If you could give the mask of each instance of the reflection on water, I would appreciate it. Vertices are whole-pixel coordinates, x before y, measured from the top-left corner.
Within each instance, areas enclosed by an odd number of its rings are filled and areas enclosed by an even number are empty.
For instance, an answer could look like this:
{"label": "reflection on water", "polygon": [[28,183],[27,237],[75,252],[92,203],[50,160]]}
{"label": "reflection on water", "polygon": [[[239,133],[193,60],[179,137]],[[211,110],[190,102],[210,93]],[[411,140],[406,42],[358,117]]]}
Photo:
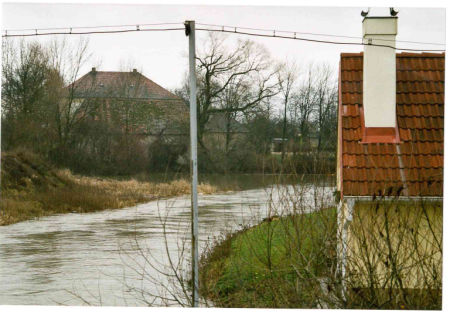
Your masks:
{"label": "reflection on water", "polygon": [[[131,208],[87,214],[71,214],[57,215],[7,226],[0,227],[0,304],[53,305],[60,303],[70,305],[84,305],[83,300],[75,299],[74,294],[93,304],[131,306],[144,304],[134,294],[123,287],[124,283],[145,287],[150,292],[158,290],[137,277],[135,272],[143,266],[151,276],[157,276],[150,267],[145,266],[145,259],[137,255],[131,242],[138,241],[144,251],[156,260],[166,261],[165,245],[176,261],[181,241],[189,242],[190,200],[188,195],[139,205]],[[281,200],[278,192],[271,193],[270,188],[260,188],[237,192],[230,192],[213,195],[199,195],[199,236],[200,248],[204,247],[206,241],[213,236],[217,236],[224,230],[232,230],[246,224],[252,224],[267,216],[269,196],[275,204]],[[307,205],[312,207],[315,203],[312,197],[315,189],[307,187],[298,196]],[[330,183],[324,182],[325,189],[328,201],[331,191]],[[253,185],[261,183],[260,177],[254,177]],[[165,232],[169,236],[167,245],[164,238]],[[291,186],[283,190],[291,191]],[[161,226],[163,218],[165,227]]]}
{"label": "reflection on water", "polygon": [[[284,175],[276,174],[228,174],[224,175],[218,174],[199,174],[199,183],[208,183],[221,189],[225,190],[240,191],[253,189],[267,187],[273,184],[296,184],[300,182],[312,183],[325,182],[328,184],[334,183],[335,175],[330,175],[326,176],[322,175],[294,175],[288,174]],[[190,178],[189,173],[172,173],[157,173],[147,174],[143,173],[134,176],[122,177],[124,179],[134,178],[139,181],[146,182],[156,182],[154,183],[168,182],[173,180],[182,179],[188,180]]]}

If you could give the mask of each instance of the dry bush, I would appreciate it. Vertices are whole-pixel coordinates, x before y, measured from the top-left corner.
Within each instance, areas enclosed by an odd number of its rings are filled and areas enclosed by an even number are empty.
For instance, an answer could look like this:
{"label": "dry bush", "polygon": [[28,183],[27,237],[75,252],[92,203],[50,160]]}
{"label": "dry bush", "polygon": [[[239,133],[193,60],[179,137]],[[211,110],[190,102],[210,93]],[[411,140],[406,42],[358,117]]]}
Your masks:
{"label": "dry bush", "polygon": [[268,217],[258,225],[234,234],[229,234],[212,244],[203,255],[201,262],[201,293],[217,307],[300,308],[409,309],[442,309],[442,201],[416,201],[401,199],[397,197],[378,197],[371,201],[357,203],[354,212],[353,221],[348,224],[347,233],[339,224],[335,207],[330,208],[329,201],[319,184],[315,184],[316,192],[313,202],[303,200],[307,196],[306,185],[300,182],[288,191],[289,185],[278,185],[271,190],[270,197],[280,197],[276,204],[271,200],[266,203],[270,205]]}
{"label": "dry bush", "polygon": [[415,309],[440,309],[442,305],[442,245],[443,234],[442,201],[428,201],[424,199],[420,201],[402,200],[398,197],[389,198],[385,197],[374,198],[373,201],[355,203],[353,221],[349,224],[348,239],[342,238],[342,242],[347,250],[345,258],[346,268],[343,281],[346,286],[342,298],[342,303],[349,308]]}
{"label": "dry bush", "polygon": [[211,244],[202,255],[200,268],[201,293],[217,307],[300,308],[316,308],[320,303],[319,299],[322,281],[329,272],[336,242],[336,213],[330,201],[330,192],[318,181],[308,181],[297,175],[298,183],[294,185],[279,183],[268,190],[268,210],[265,218],[257,225],[249,228],[245,227],[238,232],[228,233]]}

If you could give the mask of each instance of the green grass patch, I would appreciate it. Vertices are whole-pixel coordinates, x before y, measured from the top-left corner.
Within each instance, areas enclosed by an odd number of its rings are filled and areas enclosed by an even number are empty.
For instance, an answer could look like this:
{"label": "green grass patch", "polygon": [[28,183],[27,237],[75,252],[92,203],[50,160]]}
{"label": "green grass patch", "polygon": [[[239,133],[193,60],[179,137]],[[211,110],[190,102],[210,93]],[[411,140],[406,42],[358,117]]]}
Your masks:
{"label": "green grass patch", "polygon": [[294,215],[279,218],[273,217],[264,221],[258,225],[226,236],[210,247],[203,255],[201,261],[201,292],[219,307],[257,307],[261,308],[278,307],[312,307],[306,303],[307,299],[299,288],[305,284],[298,284],[299,280],[314,277],[319,277],[328,271],[329,262],[334,254],[335,245],[329,245],[330,235],[336,233],[336,211],[333,207],[313,213]]}

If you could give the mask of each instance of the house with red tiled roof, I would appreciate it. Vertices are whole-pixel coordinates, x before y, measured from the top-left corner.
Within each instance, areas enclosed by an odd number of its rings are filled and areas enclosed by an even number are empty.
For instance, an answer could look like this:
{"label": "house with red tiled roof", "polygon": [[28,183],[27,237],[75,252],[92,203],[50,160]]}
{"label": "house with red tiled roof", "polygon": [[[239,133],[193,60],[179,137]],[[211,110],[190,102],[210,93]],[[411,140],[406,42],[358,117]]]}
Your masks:
{"label": "house with red tiled roof", "polygon": [[135,69],[131,72],[109,71],[97,71],[96,68],[92,68],[92,71],[83,76],[75,82],[76,97],[105,98],[128,98],[152,100],[177,101],[181,99],[140,73]]}
{"label": "house with red tiled roof", "polygon": [[182,131],[179,125],[186,122],[188,116],[186,107],[180,98],[154,82],[134,69],[130,72],[97,71],[95,67],[89,72],[80,78],[67,88],[73,92],[72,97],[80,102],[87,100],[99,106],[94,112],[96,120],[102,119],[121,124],[122,131],[150,136],[167,135],[179,135]]}
{"label": "house with red tiled roof", "polygon": [[341,193],[341,198],[357,196],[370,196],[385,193],[390,186],[396,187],[403,186],[400,195],[417,197],[437,196],[442,198],[443,192],[444,113],[444,89],[445,55],[426,53],[401,53],[396,55],[396,83],[395,106],[396,124],[392,127],[366,127],[363,100],[363,83],[364,53],[352,54],[345,53],[341,55],[340,76],[339,119],[339,151],[340,155],[338,188]]}
{"label": "house with red tiled roof", "polygon": [[[147,146],[158,140],[182,149],[187,147],[189,132],[189,112],[186,105],[181,98],[170,92],[140,73],[135,69],[125,72],[99,71],[92,67],[92,70],[80,78],[66,89],[73,93],[71,97],[83,107],[96,107],[92,109],[80,109],[84,111],[90,111],[92,116],[90,120],[105,124],[102,129],[107,128],[108,133],[113,135],[119,132],[127,134],[134,134],[134,138],[144,140]],[[235,120],[228,120],[225,114],[214,114],[208,121],[205,131],[208,146],[222,149],[229,148],[231,141],[243,136],[247,131],[242,124]]]}
{"label": "house with red tiled roof", "polygon": [[[374,269],[386,279],[392,276],[388,270],[389,262],[384,251],[376,248],[390,244],[386,242],[386,231],[389,227],[385,224],[379,233],[375,228],[380,220],[395,222],[406,217],[412,218],[411,214],[418,215],[418,223],[409,229],[423,236],[421,247],[431,250],[442,238],[442,219],[444,140],[444,101],[445,53],[395,53],[398,17],[365,17],[363,21],[364,53],[342,53],[340,58],[337,165],[337,192],[339,201],[338,216],[340,243],[339,251],[342,258],[342,272],[345,277],[353,276],[354,287],[368,287],[367,282],[361,281],[368,272],[368,265],[363,259],[363,252],[373,255]],[[407,286],[414,288],[423,287],[423,281],[416,281],[417,270],[402,271],[411,276]],[[388,237],[401,249],[403,243],[399,235],[392,234]],[[442,263],[442,251],[428,256],[438,262]],[[380,214],[380,204],[395,210]],[[374,231],[377,237],[363,245],[369,235],[375,236]],[[359,232],[356,224],[359,220]]]}

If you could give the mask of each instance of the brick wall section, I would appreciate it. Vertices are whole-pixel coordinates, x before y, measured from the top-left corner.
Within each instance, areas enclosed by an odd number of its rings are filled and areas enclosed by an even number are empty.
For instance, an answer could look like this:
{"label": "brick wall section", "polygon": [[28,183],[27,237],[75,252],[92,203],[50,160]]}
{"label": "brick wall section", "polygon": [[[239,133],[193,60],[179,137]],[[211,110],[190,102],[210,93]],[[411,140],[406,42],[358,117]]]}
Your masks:
{"label": "brick wall section", "polygon": [[401,143],[397,144],[361,143],[362,137],[361,125],[363,121],[361,114],[363,107],[363,53],[347,54],[341,54],[340,86],[341,98],[340,102],[342,139],[342,188],[343,195],[352,196],[370,196],[374,194],[386,193],[390,187],[394,187],[394,195],[400,186],[407,187],[399,195],[420,196],[443,196],[444,112],[445,54],[424,53],[420,54],[406,53],[397,54],[396,64],[397,68],[397,123]]}

